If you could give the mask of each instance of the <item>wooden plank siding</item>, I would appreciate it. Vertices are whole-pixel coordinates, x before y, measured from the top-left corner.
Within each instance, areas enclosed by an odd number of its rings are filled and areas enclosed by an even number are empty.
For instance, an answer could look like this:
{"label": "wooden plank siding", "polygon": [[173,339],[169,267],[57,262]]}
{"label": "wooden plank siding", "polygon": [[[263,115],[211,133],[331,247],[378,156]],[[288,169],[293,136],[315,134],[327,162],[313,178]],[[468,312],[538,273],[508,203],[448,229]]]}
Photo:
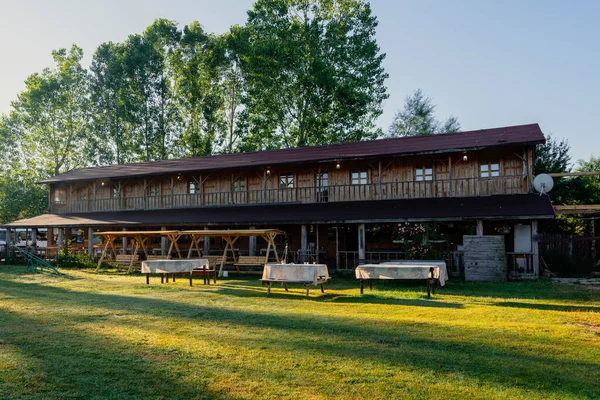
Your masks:
{"label": "wooden plank siding", "polygon": [[[465,153],[427,155],[386,158],[379,160],[360,160],[344,161],[337,169],[336,162],[308,165],[279,166],[275,168],[255,169],[228,171],[216,171],[200,174],[171,174],[124,180],[83,182],[68,185],[50,184],[51,212],[77,212],[150,209],[162,209],[188,207],[238,205],[242,204],[311,203],[322,201],[354,201],[414,198],[486,196],[496,194],[514,194],[527,193],[530,189],[533,152],[526,148],[497,151],[486,151],[470,152],[464,161]],[[480,164],[485,161],[489,163],[499,164],[499,177],[481,178]],[[366,184],[352,184],[353,171],[366,173]],[[280,187],[280,176],[290,174],[293,178],[293,188]],[[327,174],[328,186],[318,189],[318,174]],[[421,169],[432,169],[426,178],[418,180],[416,172]],[[195,194],[190,194],[190,183],[195,185]],[[234,182],[244,182],[236,184],[237,191],[233,191]]]}

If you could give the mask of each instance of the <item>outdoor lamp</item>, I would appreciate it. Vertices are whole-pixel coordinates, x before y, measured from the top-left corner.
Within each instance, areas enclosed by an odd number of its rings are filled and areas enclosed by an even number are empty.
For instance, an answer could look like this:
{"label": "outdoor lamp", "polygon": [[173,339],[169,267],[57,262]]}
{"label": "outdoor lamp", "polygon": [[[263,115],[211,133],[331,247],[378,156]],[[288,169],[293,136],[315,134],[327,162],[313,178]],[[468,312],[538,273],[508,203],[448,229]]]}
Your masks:
{"label": "outdoor lamp", "polygon": [[463,161],[466,161],[464,162],[468,161],[468,156],[465,154],[463,157]]}
{"label": "outdoor lamp", "polygon": [[335,169],[340,169],[341,167],[340,163],[338,162],[337,162],[335,167],[337,168]]}

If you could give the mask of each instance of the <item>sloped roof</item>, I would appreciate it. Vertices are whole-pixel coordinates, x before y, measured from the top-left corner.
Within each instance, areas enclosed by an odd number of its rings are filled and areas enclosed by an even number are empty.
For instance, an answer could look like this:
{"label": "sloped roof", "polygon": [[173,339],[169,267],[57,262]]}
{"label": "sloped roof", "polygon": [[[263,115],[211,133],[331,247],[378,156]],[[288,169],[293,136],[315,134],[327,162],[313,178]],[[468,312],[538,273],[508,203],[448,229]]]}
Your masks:
{"label": "sloped roof", "polygon": [[215,170],[295,164],[311,162],[331,162],[336,160],[370,158],[386,156],[399,156],[450,152],[519,145],[541,144],[545,142],[544,136],[538,124],[523,125],[435,135],[396,138],[339,144],[220,155],[129,164],[94,167],[74,170],[40,181],[40,183],[49,183],[118,178],[178,173],[188,173]]}
{"label": "sloped roof", "polygon": [[202,208],[136,211],[102,212],[74,214],[47,214],[6,224],[10,227],[108,227],[140,226],[151,227],[165,226],[178,227],[201,226],[273,226],[281,224],[318,223],[350,223],[373,222],[420,221],[478,219],[487,219],[554,218],[554,210],[548,197],[533,194],[499,195],[479,197],[417,199],[320,203],[314,204],[300,204],[241,206],[216,208],[212,207]]}

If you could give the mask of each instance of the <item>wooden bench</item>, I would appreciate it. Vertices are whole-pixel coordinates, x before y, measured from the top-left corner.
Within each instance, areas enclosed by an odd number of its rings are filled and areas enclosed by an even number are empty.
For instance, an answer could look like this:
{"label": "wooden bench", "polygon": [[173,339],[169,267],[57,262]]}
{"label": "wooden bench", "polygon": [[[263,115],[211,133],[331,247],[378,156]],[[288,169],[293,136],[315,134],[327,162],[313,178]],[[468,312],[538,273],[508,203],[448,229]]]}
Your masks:
{"label": "wooden bench", "polygon": [[215,256],[207,255],[209,256],[204,256],[200,258],[207,259],[209,262],[209,267],[212,268],[216,268],[216,267],[221,265],[223,256]]}
{"label": "wooden bench", "polygon": [[265,257],[263,256],[239,256],[237,262],[233,265],[238,266],[264,266],[265,262]]}
{"label": "wooden bench", "polygon": [[140,260],[140,259],[139,255],[135,254],[137,255],[116,255],[115,258],[114,263],[118,265],[120,267],[124,267],[128,268],[131,263],[132,263],[132,256],[133,258],[133,264],[139,264]]}

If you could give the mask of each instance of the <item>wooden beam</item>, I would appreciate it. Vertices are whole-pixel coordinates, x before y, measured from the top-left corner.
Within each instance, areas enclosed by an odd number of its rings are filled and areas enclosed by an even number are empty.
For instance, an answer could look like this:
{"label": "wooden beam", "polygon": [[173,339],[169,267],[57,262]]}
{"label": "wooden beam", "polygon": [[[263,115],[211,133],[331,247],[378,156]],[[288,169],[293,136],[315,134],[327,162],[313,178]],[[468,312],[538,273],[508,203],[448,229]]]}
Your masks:
{"label": "wooden beam", "polygon": [[552,177],[572,177],[593,176],[600,176],[600,172],[562,172],[560,173],[548,173],[547,175],[551,176]]}
{"label": "wooden beam", "polygon": [[596,204],[594,205],[554,205],[554,209],[557,214],[587,214],[600,213],[600,204]]}

